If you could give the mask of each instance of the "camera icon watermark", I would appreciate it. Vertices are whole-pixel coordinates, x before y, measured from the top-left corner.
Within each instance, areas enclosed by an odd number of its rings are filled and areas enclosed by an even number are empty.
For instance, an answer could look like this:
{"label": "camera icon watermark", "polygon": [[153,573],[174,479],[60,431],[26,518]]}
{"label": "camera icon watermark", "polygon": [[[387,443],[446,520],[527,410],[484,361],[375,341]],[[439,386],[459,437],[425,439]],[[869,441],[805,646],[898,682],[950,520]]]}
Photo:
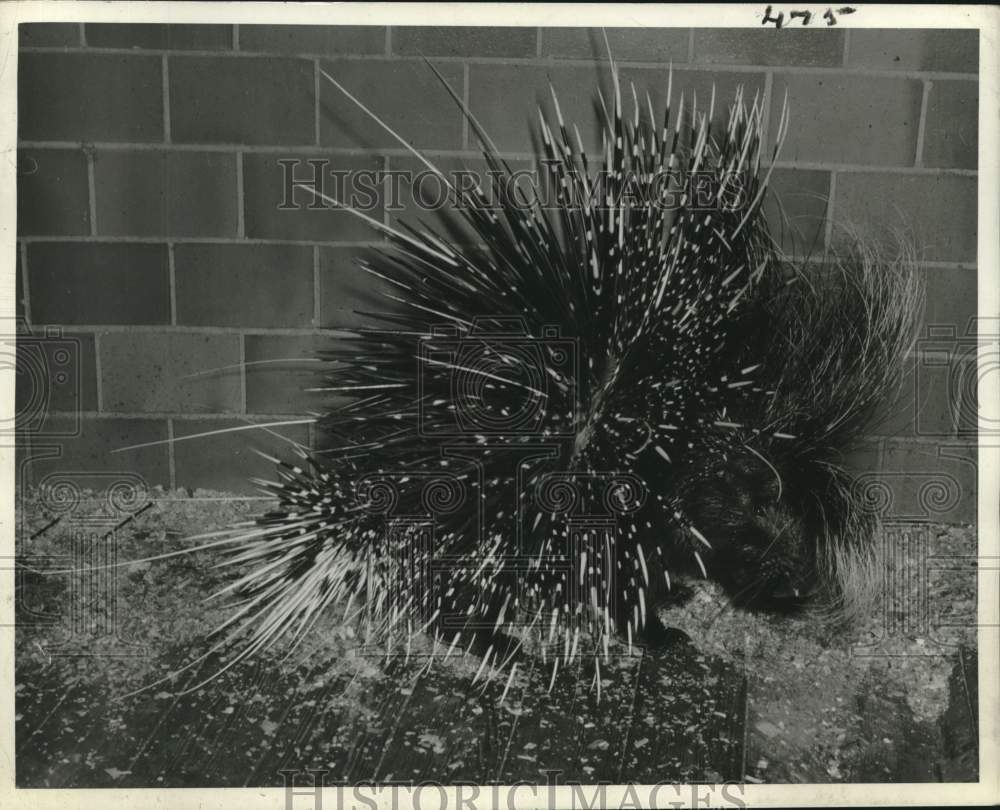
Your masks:
{"label": "camera icon watermark", "polygon": [[[81,398],[81,380],[79,374],[81,347],[79,339],[65,336],[59,327],[46,327],[42,333],[33,333],[25,319],[8,320],[0,332],[0,368],[9,383],[13,382],[15,390],[15,412],[13,418],[0,419],[0,435],[23,437],[27,436],[61,438],[79,435],[81,424],[79,413]],[[54,422],[47,421],[49,413],[57,409],[67,417]]]}
{"label": "camera icon watermark", "polygon": [[[917,341],[915,383],[919,401],[919,392],[937,387],[946,392],[947,399],[954,411],[954,425],[956,434],[962,438],[974,438],[981,432],[991,435],[1000,434],[1000,413],[982,408],[978,393],[979,383],[986,377],[1000,375],[1000,322],[993,319],[971,318],[962,334],[953,324],[927,326],[926,336]],[[917,435],[930,437],[943,435],[939,427],[932,426],[930,418],[918,407],[914,422]]]}
{"label": "camera icon watermark", "polygon": [[418,414],[420,435],[432,438],[483,436],[530,436],[548,438],[572,436],[576,427],[577,405],[578,355],[576,339],[561,336],[558,327],[543,326],[538,337],[530,333],[524,320],[518,317],[477,318],[467,330],[444,326],[435,328],[430,335],[422,338],[419,346]]}

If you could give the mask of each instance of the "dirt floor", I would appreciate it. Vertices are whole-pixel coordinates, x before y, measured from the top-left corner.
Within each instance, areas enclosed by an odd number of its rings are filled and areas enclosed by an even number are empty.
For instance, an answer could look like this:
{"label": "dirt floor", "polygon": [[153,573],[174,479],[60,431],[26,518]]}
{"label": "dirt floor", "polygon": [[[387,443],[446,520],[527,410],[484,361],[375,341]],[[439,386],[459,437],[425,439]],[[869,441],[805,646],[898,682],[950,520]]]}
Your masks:
{"label": "dirt floor", "polygon": [[[709,582],[694,583],[691,598],[662,617],[693,640],[664,654],[619,656],[603,672],[599,700],[592,678],[562,671],[550,691],[550,670],[528,668],[507,685],[503,679],[471,685],[478,662],[458,655],[420,675],[425,647],[417,645],[410,660],[370,655],[332,611],[297,650],[284,659],[273,655],[238,665],[207,684],[200,683],[223,664],[217,656],[195,661],[210,646],[205,636],[231,613],[226,604],[204,597],[234,577],[211,551],[134,564],[128,561],[188,548],[188,537],[252,517],[263,504],[218,493],[154,492],[148,502],[115,510],[101,497],[56,504],[22,492],[19,537],[19,602],[17,644],[17,783],[21,786],[83,786],[281,785],[283,769],[325,769],[329,779],[545,781],[545,771],[556,769],[564,781],[922,782],[976,780],[975,531],[968,527],[923,524],[896,540],[877,609],[851,627],[834,627],[817,616],[779,617],[735,610]],[[81,566],[99,569],[101,576],[61,573]]]}

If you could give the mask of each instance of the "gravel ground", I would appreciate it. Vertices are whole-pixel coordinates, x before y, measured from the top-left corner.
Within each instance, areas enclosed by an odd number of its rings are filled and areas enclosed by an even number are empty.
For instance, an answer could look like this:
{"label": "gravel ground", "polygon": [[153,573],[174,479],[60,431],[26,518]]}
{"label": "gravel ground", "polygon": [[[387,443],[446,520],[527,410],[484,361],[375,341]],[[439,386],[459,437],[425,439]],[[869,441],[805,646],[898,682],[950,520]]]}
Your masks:
{"label": "gravel ground", "polygon": [[[967,682],[975,683],[975,640],[976,578],[969,561],[976,557],[976,536],[973,528],[930,524],[924,527],[930,566],[921,565],[920,543],[894,559],[888,579],[899,584],[895,599],[848,628],[827,626],[818,616],[778,617],[732,610],[716,587],[702,582],[691,602],[671,614],[670,622],[686,631],[703,651],[743,664],[750,677],[747,776],[767,782],[918,781],[973,778],[976,772],[966,750],[946,750],[944,725],[956,723],[973,738],[969,723],[976,694],[965,696]],[[959,557],[965,569],[933,571],[935,560]],[[923,580],[914,574],[926,566],[933,569]],[[935,629],[950,619],[961,626]],[[915,615],[926,604],[926,618]]]}
{"label": "gravel ground", "polygon": [[[922,527],[923,543],[912,543],[894,558],[892,582],[899,583],[880,610],[847,628],[829,626],[816,616],[778,617],[732,609],[715,585],[693,582],[691,599],[663,614],[665,622],[688,633],[699,653],[747,675],[742,774],[751,782],[950,781],[975,780],[975,638],[970,619],[975,609],[975,573],[967,563],[976,554],[976,531],[968,527],[930,525]],[[32,613],[21,615],[16,647],[19,698],[38,690],[38,677],[51,684],[86,684],[89,688],[122,694],[165,678],[154,696],[166,700],[183,676],[176,675],[180,660],[206,648],[205,634],[229,615],[226,606],[204,596],[235,576],[229,569],[212,567],[217,560],[210,551],[124,566],[118,570],[117,639],[106,635],[90,640],[86,656],[54,656],[52,645],[69,639],[65,621],[41,622],[39,614],[60,611],[67,602],[67,578],[31,572],[64,567],[73,532],[101,510],[101,501],[85,498],[61,518],[32,493],[25,493],[18,532],[19,552],[29,569],[22,583],[22,602]],[[218,493],[155,491],[149,507],[116,532],[117,559],[124,562],[189,547],[188,537],[253,517],[263,504]],[[374,660],[353,654],[357,639],[331,612],[293,655],[269,664],[279,678],[320,668],[320,681],[342,683],[341,706],[360,706],[362,696],[377,687],[384,674]],[[471,676],[476,662],[456,656],[447,664],[455,677]],[[959,559],[965,566],[943,571],[943,558]],[[948,617],[956,627],[933,629]],[[61,752],[63,762],[82,755]]]}

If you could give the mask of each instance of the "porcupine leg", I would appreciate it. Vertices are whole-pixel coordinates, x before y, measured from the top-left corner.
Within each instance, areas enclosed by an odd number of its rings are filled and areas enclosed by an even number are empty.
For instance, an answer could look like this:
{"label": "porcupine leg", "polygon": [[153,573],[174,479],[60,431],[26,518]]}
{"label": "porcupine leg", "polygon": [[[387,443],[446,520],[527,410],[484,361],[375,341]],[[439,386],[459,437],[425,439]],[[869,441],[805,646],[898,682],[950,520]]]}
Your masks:
{"label": "porcupine leg", "polygon": [[[634,630],[634,618],[630,619],[633,623],[633,637],[637,643],[652,651],[663,650],[673,647],[678,644],[690,643],[690,637],[685,633],[677,628],[666,625],[661,619],[655,605],[650,605],[643,623],[636,634]],[[620,621],[619,626],[619,632],[623,637],[627,637],[627,621]],[[634,611],[629,607],[629,616],[634,616]]]}
{"label": "porcupine leg", "polygon": [[645,618],[642,620],[642,611],[637,610],[635,591],[619,585],[614,603],[613,616],[617,630],[621,638],[631,637],[633,641],[651,651],[667,650],[678,644],[690,643],[690,637],[681,630],[664,624],[659,615],[657,608],[683,601],[691,595],[689,590],[676,585],[669,591],[654,589],[648,589],[644,595],[646,602]]}
{"label": "porcupine leg", "polygon": [[686,633],[676,628],[665,625],[654,610],[647,617],[646,622],[640,633],[639,641],[649,649],[660,650],[672,647],[679,644],[690,643],[691,639]]}

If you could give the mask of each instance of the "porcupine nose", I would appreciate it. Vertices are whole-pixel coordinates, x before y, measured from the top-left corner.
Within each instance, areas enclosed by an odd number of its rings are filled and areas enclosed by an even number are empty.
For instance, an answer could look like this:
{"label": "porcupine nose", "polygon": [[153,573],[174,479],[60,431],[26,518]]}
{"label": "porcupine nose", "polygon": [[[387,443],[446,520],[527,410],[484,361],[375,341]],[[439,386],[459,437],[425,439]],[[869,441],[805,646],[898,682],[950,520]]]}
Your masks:
{"label": "porcupine nose", "polygon": [[759,564],[761,572],[770,583],[769,596],[780,601],[794,601],[805,597],[805,571],[803,527],[799,521],[779,504],[765,507],[755,521],[756,527],[764,536],[766,543],[760,554]]}

